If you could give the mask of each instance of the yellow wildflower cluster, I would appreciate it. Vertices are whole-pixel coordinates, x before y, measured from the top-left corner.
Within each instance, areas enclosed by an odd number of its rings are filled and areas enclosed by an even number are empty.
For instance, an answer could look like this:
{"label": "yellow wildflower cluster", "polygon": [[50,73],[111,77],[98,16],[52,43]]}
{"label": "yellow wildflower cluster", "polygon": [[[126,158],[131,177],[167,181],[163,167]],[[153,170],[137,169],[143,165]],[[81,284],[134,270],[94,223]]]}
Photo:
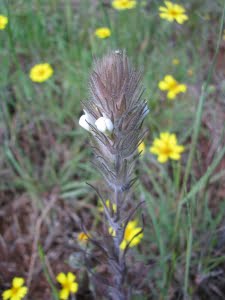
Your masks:
{"label": "yellow wildflower cluster", "polygon": [[137,1],[131,0],[114,0],[112,3],[112,7],[118,10],[124,10],[131,9],[136,7]]}
{"label": "yellow wildflower cluster", "polygon": [[175,134],[171,134],[167,132],[162,132],[164,133],[161,133],[159,138],[156,138],[153,142],[152,148],[151,146],[150,148],[150,152],[157,155],[159,157],[157,158],[160,163],[164,163],[168,161],[170,159],[174,160],[178,160],[181,158],[181,154],[184,150],[184,148],[182,145],[178,145],[176,136]]}
{"label": "yellow wildflower cluster", "polygon": [[177,94],[181,93],[185,93],[187,89],[187,86],[184,84],[180,84],[180,83],[176,81],[174,77],[170,75],[166,75],[163,80],[159,82],[159,88],[164,91],[168,91],[167,96],[168,99],[173,100],[177,95]]}
{"label": "yellow wildflower cluster", "polygon": [[188,16],[186,15],[186,11],[183,7],[183,6],[177,4],[173,4],[173,3],[169,1],[165,1],[165,7],[161,6],[159,8],[160,14],[159,12],[160,17],[169,21],[170,22],[176,21],[177,23],[182,24],[186,21],[188,20]]}

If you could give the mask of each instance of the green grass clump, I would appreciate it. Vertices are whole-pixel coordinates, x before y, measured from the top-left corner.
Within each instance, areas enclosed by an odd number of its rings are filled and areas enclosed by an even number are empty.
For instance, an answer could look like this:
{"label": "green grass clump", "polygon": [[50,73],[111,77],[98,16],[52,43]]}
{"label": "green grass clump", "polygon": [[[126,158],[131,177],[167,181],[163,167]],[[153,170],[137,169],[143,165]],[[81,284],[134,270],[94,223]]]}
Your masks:
{"label": "green grass clump", "polygon": [[[6,194],[13,193],[10,202],[26,194],[37,217],[45,208],[45,196],[57,190],[57,196],[64,205],[68,205],[75,215],[82,214],[88,208],[93,220],[88,220],[86,225],[90,227],[98,226],[100,220],[96,207],[96,196],[85,182],[101,184],[101,179],[89,162],[92,152],[89,146],[89,137],[78,125],[79,118],[82,113],[80,102],[89,97],[87,87],[90,69],[94,57],[99,57],[110,49],[125,49],[135,66],[142,67],[146,99],[151,111],[144,126],[149,130],[145,140],[146,148],[137,167],[137,172],[140,179],[134,193],[136,200],[146,200],[146,225],[144,239],[139,250],[135,255],[149,267],[143,286],[138,288],[134,299],[148,299],[148,292],[152,294],[152,299],[175,299],[176,295],[182,295],[183,299],[192,299],[202,288],[210,299],[220,299],[207,289],[199,278],[210,278],[210,273],[224,267],[224,257],[217,248],[221,241],[220,228],[224,218],[224,193],[215,193],[224,187],[224,171],[220,168],[225,156],[224,137],[224,124],[218,128],[209,126],[207,116],[216,108],[220,109],[224,93],[220,80],[222,72],[217,61],[222,53],[224,12],[223,1],[178,1],[186,7],[189,20],[181,25],[160,19],[157,8],[164,2],[154,1],[146,1],[146,6],[139,3],[135,9],[118,12],[103,1],[74,1],[51,0],[9,1],[5,0],[0,2],[0,14],[7,16],[9,20],[5,30],[0,30],[0,59],[1,63],[0,82],[0,165],[1,169],[0,190],[1,195],[0,206],[3,210],[6,204]],[[166,131],[175,133],[185,149],[181,160],[160,164],[149,149],[155,137]],[[172,74],[178,81],[187,84],[187,92],[178,95],[174,101],[166,100],[166,94],[158,89],[158,83],[168,74]],[[53,75],[44,83],[35,83],[30,79],[29,74],[32,67],[40,63],[49,63],[54,71]],[[109,27],[112,35],[106,39],[98,39],[94,33],[97,27]],[[53,207],[46,221],[49,232],[59,210]],[[50,273],[45,264],[44,271],[53,286]],[[210,160],[204,151],[205,147],[211,152]],[[176,58],[180,63],[175,65],[171,62]],[[44,253],[45,249],[41,247],[41,256],[45,258]],[[78,231],[77,223],[74,230]]]}

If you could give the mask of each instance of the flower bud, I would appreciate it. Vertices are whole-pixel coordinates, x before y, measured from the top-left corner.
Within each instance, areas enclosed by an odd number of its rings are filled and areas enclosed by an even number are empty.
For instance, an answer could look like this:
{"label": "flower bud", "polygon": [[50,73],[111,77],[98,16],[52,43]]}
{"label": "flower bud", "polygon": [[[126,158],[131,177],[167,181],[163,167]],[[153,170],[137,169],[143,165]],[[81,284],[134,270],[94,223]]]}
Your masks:
{"label": "flower bud", "polygon": [[79,121],[79,125],[85,129],[85,130],[90,131],[91,131],[91,127],[89,125],[90,123],[93,127],[94,126],[95,120],[85,109],[84,112],[85,114],[80,117]]}
{"label": "flower bud", "polygon": [[114,127],[112,122],[109,118],[101,117],[96,120],[95,124],[97,128],[100,132],[105,133],[109,132],[110,133],[112,132]]}
{"label": "flower bud", "polygon": [[90,127],[88,123],[87,122],[87,117],[86,119],[87,115],[85,114],[81,116],[79,120],[79,125],[83,128],[88,131],[90,131]]}

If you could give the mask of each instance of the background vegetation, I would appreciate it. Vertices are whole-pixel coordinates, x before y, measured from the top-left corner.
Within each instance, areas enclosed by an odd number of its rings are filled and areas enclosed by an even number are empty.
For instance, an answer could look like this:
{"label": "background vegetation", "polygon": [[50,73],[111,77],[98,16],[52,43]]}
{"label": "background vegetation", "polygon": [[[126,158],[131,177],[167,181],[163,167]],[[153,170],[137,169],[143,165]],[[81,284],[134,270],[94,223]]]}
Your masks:
{"label": "background vegetation", "polygon": [[[111,8],[110,1],[22,0],[13,1],[1,0],[0,13],[8,16],[9,22],[5,30],[0,31],[0,57],[1,61],[0,84],[0,279],[0,291],[6,290],[15,275],[26,278],[29,289],[28,299],[55,299],[56,273],[69,270],[77,274],[80,288],[76,299],[92,299],[92,290],[77,251],[77,235],[80,231],[81,219],[90,232],[98,231],[101,217],[97,207],[98,198],[85,182],[101,185],[102,180],[89,162],[92,156],[88,135],[77,123],[82,112],[80,101],[88,97],[88,79],[93,57],[99,57],[110,49],[125,49],[135,66],[143,69],[143,79],[146,89],[145,96],[151,110],[145,125],[149,132],[145,140],[146,148],[137,166],[138,183],[131,198],[135,203],[145,199],[145,228],[143,240],[139,246],[131,251],[137,262],[133,265],[135,299],[225,299],[225,235],[224,226],[225,186],[224,131],[225,109],[224,103],[225,87],[225,42],[223,38],[223,27],[220,23],[224,1],[199,0],[177,1],[186,7],[189,20],[181,25],[160,19],[157,8],[164,3],[156,0],[141,1],[135,9],[119,12]],[[175,132],[180,143],[186,147],[180,162],[172,161],[165,164],[158,163],[155,156],[148,151],[153,141],[163,131]],[[166,94],[159,90],[158,84],[167,74],[171,74],[179,81],[187,85],[187,92],[178,96],[174,101],[166,100]],[[28,75],[32,66],[45,61],[53,66],[54,74],[50,79],[40,84],[32,82]],[[112,33],[108,39],[98,39],[94,33],[97,27],[108,26]],[[175,58],[179,60],[179,64],[172,64]],[[213,66],[213,58],[217,50],[218,52]]]}

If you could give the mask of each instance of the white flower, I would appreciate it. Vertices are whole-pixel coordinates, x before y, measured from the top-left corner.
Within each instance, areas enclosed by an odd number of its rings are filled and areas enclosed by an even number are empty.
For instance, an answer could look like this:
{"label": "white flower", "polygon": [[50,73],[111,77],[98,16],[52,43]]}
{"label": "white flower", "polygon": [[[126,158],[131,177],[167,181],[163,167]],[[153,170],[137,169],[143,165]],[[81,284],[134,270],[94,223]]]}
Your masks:
{"label": "white flower", "polygon": [[89,124],[93,125],[94,127],[94,122],[95,122],[94,118],[90,115],[84,110],[85,114],[80,117],[79,121],[79,125],[85,129],[85,130],[90,131],[91,129]]}
{"label": "white flower", "polygon": [[108,133],[106,132],[110,133],[112,132],[114,127],[112,122],[109,118],[105,117],[101,117],[96,120],[95,124],[98,130],[103,133]]}

